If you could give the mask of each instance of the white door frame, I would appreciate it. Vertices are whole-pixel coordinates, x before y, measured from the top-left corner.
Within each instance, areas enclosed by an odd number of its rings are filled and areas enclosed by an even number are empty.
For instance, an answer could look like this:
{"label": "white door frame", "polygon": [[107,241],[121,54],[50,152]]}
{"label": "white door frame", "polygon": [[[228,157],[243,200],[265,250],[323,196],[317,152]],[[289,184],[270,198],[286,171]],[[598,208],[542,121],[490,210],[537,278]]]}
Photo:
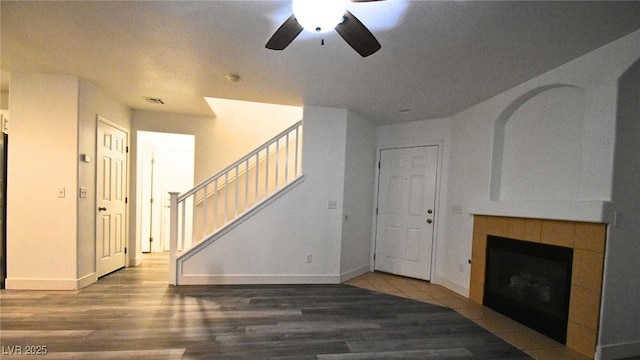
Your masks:
{"label": "white door frame", "polygon": [[376,241],[378,221],[378,217],[376,213],[379,201],[379,188],[380,166],[381,151],[386,150],[422,147],[437,146],[437,169],[435,195],[435,208],[433,226],[433,242],[432,247],[430,277],[432,283],[437,283],[436,271],[439,233],[439,225],[441,217],[439,211],[442,210],[440,204],[441,183],[443,156],[443,152],[444,146],[442,141],[430,142],[430,143],[401,146],[378,147],[376,151],[376,165],[374,183],[374,199],[373,210],[372,233],[372,238],[370,256],[370,271],[375,272],[375,262],[374,258],[376,249]]}

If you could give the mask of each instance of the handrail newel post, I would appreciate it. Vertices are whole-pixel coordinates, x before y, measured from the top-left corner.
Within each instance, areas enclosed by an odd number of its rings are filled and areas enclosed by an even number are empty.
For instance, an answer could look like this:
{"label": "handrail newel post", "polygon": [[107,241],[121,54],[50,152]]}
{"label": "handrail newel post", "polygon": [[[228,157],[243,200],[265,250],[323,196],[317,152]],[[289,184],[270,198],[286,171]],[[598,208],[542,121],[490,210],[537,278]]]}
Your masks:
{"label": "handrail newel post", "polygon": [[178,197],[180,193],[176,192],[169,192],[170,198],[170,250],[169,273],[169,285],[177,285],[177,270],[176,266],[178,243]]}

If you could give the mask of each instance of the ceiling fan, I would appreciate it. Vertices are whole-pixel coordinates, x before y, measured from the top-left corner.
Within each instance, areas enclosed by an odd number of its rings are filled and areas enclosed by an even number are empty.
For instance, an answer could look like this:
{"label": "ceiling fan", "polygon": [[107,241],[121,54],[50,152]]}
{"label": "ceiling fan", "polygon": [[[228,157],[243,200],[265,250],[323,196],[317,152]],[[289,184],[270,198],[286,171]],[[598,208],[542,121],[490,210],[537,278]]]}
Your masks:
{"label": "ceiling fan", "polygon": [[[266,44],[266,48],[274,50],[283,50],[305,29],[315,32],[322,33],[335,29],[342,38],[357,52],[363,57],[367,57],[380,49],[381,45],[365,25],[346,9],[346,0],[293,0],[293,14],[279,27]],[[369,2],[382,0],[348,0],[354,2]]]}

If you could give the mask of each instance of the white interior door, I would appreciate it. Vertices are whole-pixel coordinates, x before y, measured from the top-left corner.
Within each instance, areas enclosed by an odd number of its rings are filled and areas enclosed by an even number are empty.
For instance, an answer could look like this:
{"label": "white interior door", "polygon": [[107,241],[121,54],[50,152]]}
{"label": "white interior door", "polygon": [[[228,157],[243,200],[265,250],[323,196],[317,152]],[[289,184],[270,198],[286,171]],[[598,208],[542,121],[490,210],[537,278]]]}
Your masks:
{"label": "white interior door", "polygon": [[138,211],[140,212],[138,224],[138,228],[139,234],[138,239],[140,239],[142,253],[152,252],[153,239],[158,239],[154,236],[153,227],[154,223],[157,224],[157,220],[153,216],[157,217],[158,211],[154,208],[158,205],[151,200],[158,198],[157,194],[158,186],[152,186],[159,183],[157,173],[154,169],[154,154],[155,150],[154,146],[148,143],[141,141],[141,136],[138,134],[138,164],[137,168],[138,172],[138,185],[137,189],[138,197]]}
{"label": "white interior door", "polygon": [[375,270],[382,271],[404,276],[427,280],[431,280],[431,265],[434,228],[436,183],[437,175],[438,146],[419,147],[382,150],[380,156],[378,211],[376,237]]}
{"label": "white interior door", "polygon": [[96,253],[96,271],[98,276],[102,276],[125,266],[126,226],[126,213],[127,155],[128,133],[99,119],[98,123],[96,164],[97,170],[97,213],[96,236],[97,240]]}

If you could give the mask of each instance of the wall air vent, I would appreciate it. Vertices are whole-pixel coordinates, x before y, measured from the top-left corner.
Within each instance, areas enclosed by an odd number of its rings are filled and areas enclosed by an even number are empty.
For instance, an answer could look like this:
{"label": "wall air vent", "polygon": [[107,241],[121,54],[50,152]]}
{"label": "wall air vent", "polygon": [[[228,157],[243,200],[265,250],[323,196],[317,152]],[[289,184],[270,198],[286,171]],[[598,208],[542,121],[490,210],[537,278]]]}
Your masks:
{"label": "wall air vent", "polygon": [[150,97],[145,97],[146,101],[150,103],[162,105],[166,104],[165,103],[162,99],[158,98]]}

